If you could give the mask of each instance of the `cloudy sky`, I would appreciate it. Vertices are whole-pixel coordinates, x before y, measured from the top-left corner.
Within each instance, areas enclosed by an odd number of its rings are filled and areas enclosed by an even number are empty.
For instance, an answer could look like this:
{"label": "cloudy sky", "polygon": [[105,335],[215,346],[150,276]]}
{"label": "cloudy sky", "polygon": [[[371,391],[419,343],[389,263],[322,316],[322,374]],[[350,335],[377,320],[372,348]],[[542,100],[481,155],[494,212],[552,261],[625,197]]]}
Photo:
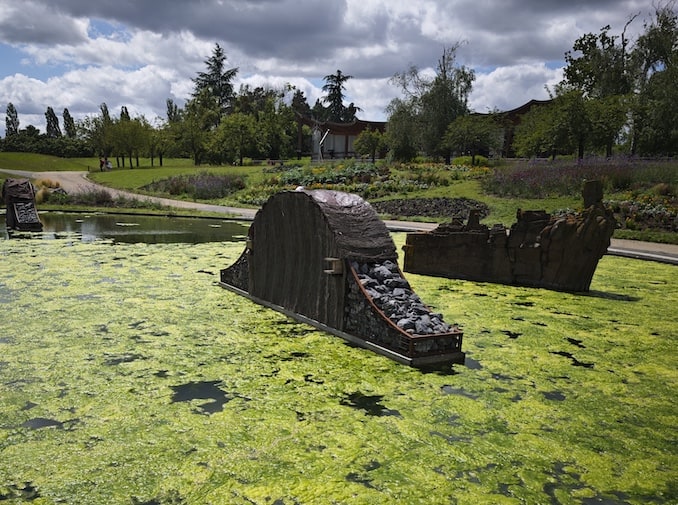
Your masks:
{"label": "cloudy sky", "polygon": [[415,0],[0,0],[0,136],[4,136],[6,106],[10,101],[18,111],[21,129],[31,124],[44,131],[44,111],[51,105],[60,119],[65,107],[77,119],[96,114],[102,101],[116,117],[124,104],[132,116],[143,115],[150,121],[165,117],[167,97],[182,105],[192,90],[191,78],[203,70],[216,42],[226,50],[228,68],[239,67],[236,85],[280,87],[288,83],[304,91],[310,105],[322,94],[323,76],[340,71],[354,77],[346,83],[346,100],[361,108],[360,119],[386,120],[385,107],[401,91],[389,83],[390,77],[414,65],[423,72],[433,71],[444,48],[460,43],[457,61],[477,72],[469,104],[474,111],[509,110],[531,99],[547,99],[546,87],[561,81],[564,54],[581,34],[598,32],[606,24],[618,35],[632,16],[639,15],[626,32],[633,39],[654,10],[651,0]]}

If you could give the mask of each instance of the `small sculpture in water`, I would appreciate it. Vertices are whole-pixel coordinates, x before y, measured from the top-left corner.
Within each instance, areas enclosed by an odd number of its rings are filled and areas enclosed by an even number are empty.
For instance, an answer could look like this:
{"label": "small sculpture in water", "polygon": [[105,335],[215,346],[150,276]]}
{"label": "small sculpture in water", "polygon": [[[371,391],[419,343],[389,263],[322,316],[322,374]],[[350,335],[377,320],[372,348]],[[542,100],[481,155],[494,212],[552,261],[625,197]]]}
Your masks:
{"label": "small sculpture in water", "polygon": [[262,304],[403,363],[420,366],[438,363],[464,362],[464,354],[461,350],[463,332],[455,325],[446,324],[441,315],[430,310],[414,292],[398,267],[396,248],[385,225],[370,205],[358,196],[335,191],[321,190],[309,191],[299,188],[295,190],[279,193],[270,198],[258,212],[249,230],[246,249],[232,266],[221,271],[221,285]]}
{"label": "small sculpture in water", "polygon": [[606,252],[616,224],[612,211],[604,207],[602,185],[597,180],[584,184],[584,210],[577,215],[553,216],[543,211],[517,211],[517,222],[508,230],[502,225],[495,225],[491,228],[480,224],[477,214],[471,213],[466,224],[459,220],[440,225],[430,232],[408,234],[404,248],[404,271],[412,273],[478,281],[538,287],[571,292],[588,291],[599,260]]}
{"label": "small sculpture in water", "polygon": [[39,218],[35,204],[35,192],[31,182],[27,179],[10,179],[5,180],[2,189],[2,198],[6,205],[6,225],[7,229],[23,231],[42,231],[43,227],[42,223]]}

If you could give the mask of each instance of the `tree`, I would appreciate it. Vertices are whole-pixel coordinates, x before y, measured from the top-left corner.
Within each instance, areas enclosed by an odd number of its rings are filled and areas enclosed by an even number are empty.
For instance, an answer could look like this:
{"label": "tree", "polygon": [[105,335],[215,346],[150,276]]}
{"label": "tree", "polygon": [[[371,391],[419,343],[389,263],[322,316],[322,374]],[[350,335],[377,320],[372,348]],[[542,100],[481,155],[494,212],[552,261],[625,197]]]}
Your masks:
{"label": "tree", "polygon": [[223,159],[238,163],[241,167],[243,165],[244,157],[250,154],[257,149],[257,139],[256,122],[253,116],[238,112],[227,116],[220,125],[214,137],[215,150],[218,149]]}
{"label": "tree", "polygon": [[291,107],[292,111],[295,116],[297,129],[296,134],[296,154],[298,159],[301,159],[302,152],[310,148],[311,135],[307,134],[309,129],[297,119],[301,117],[308,117],[312,116],[312,112],[303,91],[295,88],[291,103]]}
{"label": "tree", "polygon": [[489,152],[500,145],[499,129],[493,115],[474,115],[466,114],[458,117],[449,124],[444,139],[445,146],[451,151],[463,154],[470,153],[472,166],[475,165],[475,159],[476,155],[482,152]]}
{"label": "tree", "polygon": [[6,117],[5,121],[6,125],[5,133],[6,137],[10,137],[19,133],[19,126],[20,124],[17,111],[14,105],[10,102],[9,102],[6,109]]}
{"label": "tree", "polygon": [[[678,15],[674,9],[675,1],[671,0],[656,7],[653,18],[644,23],[644,30],[633,45],[626,37],[626,30],[635,17],[629,19],[620,36],[610,35],[609,25],[602,28],[599,34],[587,34],[576,40],[572,51],[566,53],[565,79],[561,84],[561,89],[580,92],[585,114],[580,113],[572,114],[575,110],[569,107],[570,119],[577,121],[587,116],[587,141],[594,150],[604,148],[607,155],[611,155],[614,144],[621,138],[622,132],[628,133],[631,154],[653,155],[658,154],[673,155],[678,149],[678,89],[678,67]],[[578,126],[570,124],[570,138],[575,129],[582,126],[581,121]],[[580,141],[578,152],[582,153]],[[570,100],[571,107],[576,103]]]}
{"label": "tree", "polygon": [[193,159],[196,166],[201,164],[211,144],[211,139],[218,123],[219,112],[217,100],[208,89],[203,89],[197,96],[188,101],[181,116],[181,121],[170,125],[179,148],[190,155]]}
{"label": "tree", "polygon": [[74,139],[77,137],[77,130],[75,122],[68,109],[65,108],[62,115],[63,119],[64,129],[65,134],[67,138]]}
{"label": "tree", "polygon": [[321,89],[328,94],[321,100],[327,105],[327,120],[342,123],[355,121],[356,117],[356,113],[360,110],[352,103],[347,107],[343,105],[345,86],[345,82],[354,77],[352,76],[343,74],[340,69],[336,73],[324,76],[325,85]]}
{"label": "tree", "polygon": [[127,107],[123,105],[121,108],[120,116],[120,120],[123,121],[129,121],[131,120],[129,112]]}
{"label": "tree", "polygon": [[365,156],[366,155],[370,156],[372,163],[375,163],[377,153],[386,146],[384,135],[379,130],[372,130],[369,126],[357,136],[354,142],[354,148],[357,153]]}
{"label": "tree", "polygon": [[309,116],[311,113],[311,109],[308,103],[303,91],[298,89],[295,89],[291,102],[291,107],[295,113],[301,116]]}
{"label": "tree", "polygon": [[107,104],[105,102],[100,105],[100,115],[92,117],[88,116],[83,119],[80,125],[84,137],[93,150],[98,156],[109,157],[112,153],[114,148],[113,141],[113,129],[112,131],[113,122],[110,116]]}
{"label": "tree", "polygon": [[204,62],[207,66],[207,72],[199,72],[196,78],[192,79],[195,86],[192,96],[195,99],[201,96],[205,90],[215,99],[219,113],[216,119],[218,123],[222,115],[226,114],[230,108],[234,93],[232,82],[237,74],[238,68],[225,69],[226,56],[224,51],[218,43],[216,43],[211,56]]}
{"label": "tree", "polygon": [[62,133],[60,128],[58,119],[52,107],[51,106],[47,108],[45,113],[46,123],[46,136],[49,138],[58,138],[62,136]]}
{"label": "tree", "polygon": [[385,135],[385,142],[390,152],[390,156],[395,160],[404,162],[412,160],[418,153],[420,146],[419,135],[420,137],[420,130],[417,123],[418,119],[415,106],[412,100],[404,100],[396,98],[390,102],[387,108],[388,118]]}
{"label": "tree", "polygon": [[672,2],[656,7],[653,19],[643,25],[645,30],[637,40],[634,55],[639,69],[637,79],[637,94],[633,109],[633,123],[634,133],[632,145],[632,153],[674,155],[678,149],[678,85],[678,16]]}
{"label": "tree", "polygon": [[[611,156],[613,147],[626,121],[624,113],[620,108],[632,91],[635,71],[632,56],[628,49],[629,42],[626,36],[626,30],[635,17],[634,15],[626,24],[620,36],[609,35],[610,25],[603,27],[598,35],[589,33],[578,38],[573,45],[573,50],[565,53],[566,66],[564,70],[565,79],[559,85],[561,90],[580,93],[579,100],[584,102],[581,105],[587,112],[591,136],[588,140],[592,142],[592,148],[603,148],[607,156]],[[583,157],[583,144],[578,142],[578,155]],[[583,115],[579,113],[580,122]],[[572,125],[571,131],[577,126]]]}
{"label": "tree", "polygon": [[613,153],[613,147],[618,141],[622,130],[627,120],[628,104],[627,105],[629,95],[613,95],[603,98],[589,100],[586,104],[587,114],[590,120],[591,134],[590,142],[594,150],[605,150],[606,157],[611,157]]}
{"label": "tree", "polygon": [[427,152],[444,156],[446,164],[450,163],[451,152],[442,140],[449,124],[458,117],[468,113],[468,97],[472,88],[472,83],[475,78],[474,72],[466,67],[455,65],[456,53],[457,46],[444,50],[441,58],[438,63],[437,75],[421,98],[422,106],[422,124],[426,126],[423,132],[423,146]]}
{"label": "tree", "polygon": [[133,169],[133,158],[136,158],[136,163],[139,167],[139,156],[142,151],[148,145],[149,141],[151,127],[147,120],[142,116],[132,119],[126,106],[122,106],[119,119],[113,122],[111,129],[115,155],[122,159],[122,166],[125,167],[125,156],[129,161],[129,167]]}
{"label": "tree", "polygon": [[513,148],[518,156],[523,157],[550,156],[555,158],[557,151],[558,139],[556,121],[556,117],[554,112],[555,106],[551,103],[542,107],[534,107],[521,117],[520,122],[516,127],[513,139]]}
{"label": "tree", "polygon": [[421,148],[428,154],[434,156],[443,156],[449,165],[451,154],[443,141],[447,127],[456,117],[468,113],[468,99],[475,76],[474,70],[456,64],[456,54],[459,44],[444,49],[438,64],[435,77],[431,79],[424,78],[416,67],[412,66],[408,70],[393,77],[392,82],[400,86],[405,96],[404,101],[392,108],[403,110],[403,106],[410,111],[416,119]]}
{"label": "tree", "polygon": [[631,58],[627,50],[628,42],[625,33],[627,28],[634,18],[630,19],[627,23],[620,37],[609,35],[610,25],[603,27],[598,35],[592,34],[586,34],[577,39],[573,46],[573,51],[580,53],[577,57],[571,50],[565,53],[566,66],[564,70],[565,82],[571,88],[580,90],[586,98],[606,98],[610,96],[627,94],[632,91],[633,71],[630,62]]}
{"label": "tree", "polygon": [[169,97],[166,101],[167,119],[168,123],[173,123],[179,121],[181,118],[181,111],[176,103]]}

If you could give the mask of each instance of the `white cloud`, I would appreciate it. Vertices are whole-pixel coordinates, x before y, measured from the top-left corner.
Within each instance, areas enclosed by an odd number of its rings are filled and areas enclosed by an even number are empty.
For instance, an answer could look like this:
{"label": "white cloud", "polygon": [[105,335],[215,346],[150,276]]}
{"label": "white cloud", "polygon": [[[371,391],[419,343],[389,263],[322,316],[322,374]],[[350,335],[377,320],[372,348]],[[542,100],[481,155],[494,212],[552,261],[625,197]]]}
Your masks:
{"label": "white cloud", "polygon": [[550,96],[544,86],[551,88],[562,80],[562,68],[550,69],[544,63],[530,65],[524,64],[499,68],[488,73],[477,74],[473,89],[469,102],[470,108],[477,112],[487,112],[495,109],[500,110],[511,110],[533,99],[546,99]]}
{"label": "white cloud", "polygon": [[642,21],[653,9],[648,0],[487,0],[349,0],[326,2],[311,0],[203,0],[199,2],[163,0],[159,8],[157,2],[102,2],[87,0],[0,0],[0,135],[4,134],[4,106],[10,101],[17,107],[22,125],[44,125],[44,110],[51,105],[57,112],[67,107],[74,116],[97,113],[102,101],[116,114],[122,104],[150,119],[157,115],[164,116],[167,97],[182,105],[193,89],[191,78],[201,71],[216,42],[226,50],[227,66],[240,68],[236,84],[279,86],[288,82],[303,90],[311,106],[321,95],[322,77],[338,70],[355,77],[347,82],[347,99],[363,110],[358,116],[364,119],[385,119],[384,108],[400,91],[387,83],[391,76],[414,65],[424,72],[435,67],[444,47],[463,42],[457,53],[457,62],[475,69],[477,77],[469,105],[476,110],[513,108],[533,98],[546,98],[545,85],[552,85],[561,79],[558,67],[578,36],[598,32],[603,25],[611,24],[611,33],[619,33],[632,15],[641,14],[626,33],[633,38],[642,28]]}

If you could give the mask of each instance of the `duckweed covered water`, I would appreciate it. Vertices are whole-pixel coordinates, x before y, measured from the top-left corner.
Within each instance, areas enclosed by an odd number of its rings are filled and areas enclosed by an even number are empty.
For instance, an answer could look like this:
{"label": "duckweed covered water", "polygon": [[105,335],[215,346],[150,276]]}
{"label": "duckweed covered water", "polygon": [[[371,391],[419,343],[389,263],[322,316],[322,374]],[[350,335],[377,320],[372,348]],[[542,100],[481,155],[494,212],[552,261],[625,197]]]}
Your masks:
{"label": "duckweed covered water", "polygon": [[[449,322],[463,325],[468,365],[421,371],[404,366],[287,318],[217,286],[219,271],[237,259],[243,247],[238,243],[135,245],[98,241],[87,243],[66,238],[51,240],[0,240],[0,503],[71,504],[545,504],[670,504],[678,501],[676,312],[676,267],[605,256],[587,295],[406,275],[414,290]],[[393,235],[401,246],[405,235]]]}

